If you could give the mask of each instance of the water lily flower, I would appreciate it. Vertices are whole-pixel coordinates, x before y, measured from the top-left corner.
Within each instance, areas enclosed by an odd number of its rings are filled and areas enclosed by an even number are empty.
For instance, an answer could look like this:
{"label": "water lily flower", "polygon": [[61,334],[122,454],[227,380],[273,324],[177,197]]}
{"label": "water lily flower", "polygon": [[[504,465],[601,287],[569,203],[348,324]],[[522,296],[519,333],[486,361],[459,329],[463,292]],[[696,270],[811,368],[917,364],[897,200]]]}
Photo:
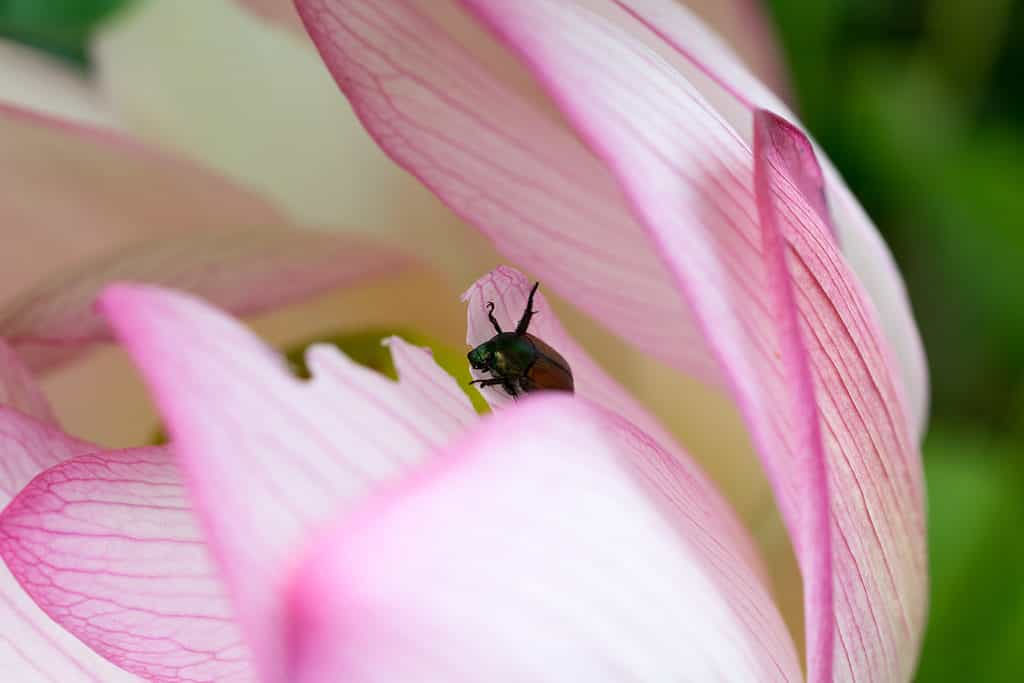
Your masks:
{"label": "water lily flower", "polygon": [[[405,680],[909,680],[925,620],[927,584],[919,439],[925,418],[927,389],[918,337],[896,272],[875,231],[837,174],[780,102],[692,14],[670,0],[460,0],[460,19],[521,63],[520,79],[493,76],[482,54],[451,38],[447,4],[351,0],[297,0],[302,23],[361,121],[382,149],[513,261],[646,354],[728,390],[745,421],[794,545],[804,587],[804,660],[769,588],[758,552],[726,500],[647,409],[600,369],[539,296],[535,332],[568,358],[577,380],[575,396],[532,397],[509,406],[495,388],[484,390],[497,414],[480,421],[462,392],[424,351],[395,338],[389,343],[401,379],[395,384],[324,346],[307,351],[313,379],[303,383],[245,327],[198,299],[144,284],[105,288],[95,314],[87,306],[106,282],[123,277],[183,286],[239,312],[283,301],[402,260],[363,240],[275,261],[290,232],[273,231],[248,269],[216,267],[141,246],[47,286],[19,307],[19,335],[0,323],[0,400],[5,508],[0,516],[0,622],[11,645],[0,662],[55,680],[266,681]],[[108,334],[108,323],[149,385],[174,445],[111,452],[71,437],[57,427],[31,373]],[[511,268],[498,268],[466,292],[470,345],[491,336],[485,302],[507,327],[521,312],[531,282]],[[109,138],[64,128],[90,154],[112,154]],[[6,111],[20,134],[36,131],[37,118]],[[154,161],[150,153],[114,145],[125,157]]]}

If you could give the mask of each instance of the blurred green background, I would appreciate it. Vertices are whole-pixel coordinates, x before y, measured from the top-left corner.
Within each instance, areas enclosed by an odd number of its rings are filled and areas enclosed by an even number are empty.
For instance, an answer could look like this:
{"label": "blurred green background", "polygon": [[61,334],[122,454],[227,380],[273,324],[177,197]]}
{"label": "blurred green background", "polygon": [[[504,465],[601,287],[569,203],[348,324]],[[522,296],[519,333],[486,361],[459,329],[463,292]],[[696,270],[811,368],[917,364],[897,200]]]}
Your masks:
{"label": "blurred green background", "polygon": [[[932,383],[932,424],[926,443],[933,595],[930,621],[918,681],[1024,681],[1024,402],[1024,111],[1024,0],[768,0],[792,74],[794,96],[802,118],[834,160],[885,235],[905,275],[928,352]],[[88,68],[84,45],[95,23],[126,0],[0,0],[0,34],[47,50]]]}

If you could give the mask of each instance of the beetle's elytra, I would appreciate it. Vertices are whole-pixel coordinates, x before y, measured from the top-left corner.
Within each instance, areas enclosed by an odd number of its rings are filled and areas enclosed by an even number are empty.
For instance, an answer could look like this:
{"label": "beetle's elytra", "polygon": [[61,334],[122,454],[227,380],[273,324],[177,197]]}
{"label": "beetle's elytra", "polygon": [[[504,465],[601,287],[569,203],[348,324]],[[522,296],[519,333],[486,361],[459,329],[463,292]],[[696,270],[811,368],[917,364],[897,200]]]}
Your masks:
{"label": "beetle's elytra", "polygon": [[470,384],[478,384],[482,386],[501,386],[504,391],[515,399],[522,393],[548,390],[574,392],[573,376],[569,364],[555,349],[527,331],[532,317],[537,312],[532,309],[534,296],[539,286],[538,281],[531,289],[525,309],[513,333],[503,331],[493,314],[494,302],[487,302],[488,317],[497,334],[468,353],[468,360],[475,370],[491,374],[491,378],[473,380]]}

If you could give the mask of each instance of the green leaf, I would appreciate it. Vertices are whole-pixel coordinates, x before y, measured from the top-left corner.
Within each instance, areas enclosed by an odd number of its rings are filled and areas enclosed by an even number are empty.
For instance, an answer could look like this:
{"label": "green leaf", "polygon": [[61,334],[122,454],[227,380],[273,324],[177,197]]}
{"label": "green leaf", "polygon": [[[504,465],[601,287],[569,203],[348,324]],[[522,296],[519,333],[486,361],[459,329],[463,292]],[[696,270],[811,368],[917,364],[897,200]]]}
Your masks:
{"label": "green leaf", "polygon": [[103,20],[133,0],[0,0],[0,37],[18,41],[81,64],[86,64],[88,42],[93,31]]}

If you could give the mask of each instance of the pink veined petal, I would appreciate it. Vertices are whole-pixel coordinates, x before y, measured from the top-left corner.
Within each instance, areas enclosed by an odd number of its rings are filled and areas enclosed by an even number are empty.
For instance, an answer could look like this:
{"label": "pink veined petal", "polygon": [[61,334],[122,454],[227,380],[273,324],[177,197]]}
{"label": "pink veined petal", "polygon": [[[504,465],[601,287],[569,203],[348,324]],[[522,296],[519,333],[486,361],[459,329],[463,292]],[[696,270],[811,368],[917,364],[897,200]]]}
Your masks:
{"label": "pink veined petal", "polygon": [[[678,463],[677,473],[686,478],[690,486],[700,491],[700,497],[713,509],[723,528],[728,528],[728,547],[738,555],[738,560],[760,571],[761,559],[751,540],[729,506],[703,472],[656,419],[617,382],[608,375],[566,331],[548,304],[543,292],[539,290],[535,296],[533,309],[535,313],[528,331],[556,349],[568,362],[575,379],[575,395],[618,416],[624,428],[623,437],[630,441],[636,438],[657,443]],[[467,304],[467,343],[473,347],[491,338],[495,332],[487,316],[486,303],[495,302],[494,314],[503,330],[513,330],[525,309],[528,294],[533,284],[521,272],[506,266],[501,266],[477,281],[462,297]],[[506,407],[514,401],[497,386],[480,389],[490,406]],[[789,635],[770,634],[785,642]],[[476,379],[489,376],[470,370]]]}
{"label": "pink veined petal", "polygon": [[[902,279],[887,247],[873,224],[824,152],[816,148],[824,170],[824,189],[831,215],[828,228],[838,235],[844,256],[870,295],[889,345],[894,350],[910,419],[921,438],[926,428],[929,392],[926,360],[919,332],[915,323]],[[747,69],[730,48],[684,6],[672,0],[578,0],[596,6],[616,5],[624,9],[652,32],[652,38],[664,40],[682,58],[673,63],[717,109],[750,144],[753,139],[753,115],[757,107],[773,111],[792,121],[799,120],[786,104]]]}
{"label": "pink veined petal", "polygon": [[481,230],[510,261],[527,264],[551,290],[561,293],[618,334],[668,362],[709,380],[718,376],[689,313],[672,288],[669,275],[626,206],[610,173],[564,127],[514,94],[473,61],[467,53],[407,3],[360,0],[297,0],[296,5],[324,60],[370,133],[388,154],[427,185],[458,214]]}
{"label": "pink veined petal", "polygon": [[53,412],[40,388],[36,383],[31,372],[8,344],[0,337],[0,406],[7,406],[47,423],[56,423]]}
{"label": "pink veined petal", "polygon": [[756,114],[755,181],[759,208],[766,232],[775,228],[786,240],[784,260],[792,276],[793,300],[817,403],[812,407],[819,418],[831,496],[830,516],[836,643],[834,679],[850,681],[904,681],[912,677],[924,628],[928,589],[925,543],[923,486],[920,455],[900,411],[897,382],[863,291],[830,240],[823,238],[828,230],[804,193],[819,174],[812,145],[799,129],[767,111]]}
{"label": "pink veined petal", "polygon": [[239,324],[191,297],[148,286],[124,285],[110,287],[101,297],[101,309],[148,382],[172,439],[194,504],[254,657],[257,671],[264,680],[281,679],[281,643],[276,631],[280,616],[278,594],[296,544],[313,526],[360,497],[370,485],[403,471],[450,438],[454,430],[474,417],[469,401],[445,400],[445,410],[424,410],[424,390],[452,397],[454,380],[437,367],[414,357],[415,351],[394,340],[402,369],[423,373],[396,383],[347,359],[331,347],[312,347],[307,353],[307,363],[315,377],[307,384],[289,375],[281,358]]}
{"label": "pink veined petal", "polygon": [[248,655],[188,504],[179,472],[165,447],[81,455],[46,470],[25,487],[0,515],[0,554],[21,585],[50,617],[112,662],[148,680],[163,683],[253,680]]}
{"label": "pink veined petal", "polygon": [[[839,288],[819,288],[813,306],[796,296],[801,337],[795,336],[797,327],[778,317],[779,284],[789,280],[782,263],[764,250],[755,199],[751,150],[677,71],[616,21],[571,4],[532,0],[509,4],[480,0],[467,3],[525,60],[589,143],[609,162],[669,265],[725,373],[771,479],[803,569],[808,615],[808,669],[811,680],[830,680],[833,666],[831,615],[835,604],[841,654],[850,623],[865,617],[864,603],[895,596],[889,610],[908,614],[902,623],[882,623],[874,633],[863,635],[863,648],[885,661],[884,670],[898,680],[914,662],[914,649],[899,647],[920,637],[915,594],[920,585],[907,585],[905,579],[922,577],[916,553],[909,563],[916,571],[889,579],[895,590],[864,582],[848,601],[833,600],[830,562],[845,563],[848,571],[865,571],[874,549],[906,536],[918,547],[923,543],[919,462],[908,437],[901,397],[864,298],[846,295],[856,287],[812,198],[804,201],[805,220],[813,220],[815,248],[827,252],[829,268],[813,276]],[[859,538],[865,545],[848,556],[832,550],[851,538],[829,533],[830,515],[857,505],[870,486],[901,499],[901,514],[892,519],[889,538]],[[861,421],[824,422],[825,462],[817,454],[807,393],[797,360],[809,358],[814,372],[824,373],[831,362],[832,389],[844,388],[842,399]],[[831,483],[843,467],[853,472],[849,485],[826,491],[826,470]],[[845,326],[858,325],[845,339],[833,329],[836,315]],[[816,178],[800,176],[797,187],[812,187]],[[835,311],[831,319],[823,315],[822,308]],[[853,353],[863,364],[847,362]]]}
{"label": "pink veined petal", "polygon": [[743,603],[779,620],[769,596],[756,580],[724,591],[715,578],[721,572],[746,573],[747,567],[716,564],[716,552],[694,536],[697,529],[714,529],[718,519],[694,514],[695,508],[665,494],[660,484],[681,487],[670,471],[660,470],[653,451],[624,447],[600,414],[567,396],[540,396],[489,418],[435,462],[375,498],[318,539],[292,579],[286,626],[290,682],[302,683],[407,681],[641,681],[698,680],[770,681],[802,678],[790,643],[788,657],[767,649],[741,617]]}
{"label": "pink veined petal", "polygon": [[[0,669],[8,681],[45,681],[55,683],[134,683],[141,679],[118,668],[88,648],[44,613],[22,589],[5,564],[0,563]],[[0,508],[5,507],[17,492],[43,469],[94,448],[89,444],[73,439],[51,426],[9,408],[0,406]]]}
{"label": "pink veined petal", "polygon": [[107,128],[117,128],[118,124],[115,116],[92,83],[76,72],[37,50],[5,40],[0,39],[0,103],[6,103],[84,124],[90,124]]}
{"label": "pink veined petal", "polygon": [[55,276],[22,294],[0,313],[0,331],[32,367],[48,368],[75,355],[88,345],[110,339],[109,328],[91,307],[100,291],[110,282],[127,279],[169,286],[195,293],[237,314],[246,315],[266,311],[335,287],[400,271],[411,263],[409,257],[382,245],[352,236],[275,228],[252,228],[232,231],[222,230],[157,240],[107,255]]}

